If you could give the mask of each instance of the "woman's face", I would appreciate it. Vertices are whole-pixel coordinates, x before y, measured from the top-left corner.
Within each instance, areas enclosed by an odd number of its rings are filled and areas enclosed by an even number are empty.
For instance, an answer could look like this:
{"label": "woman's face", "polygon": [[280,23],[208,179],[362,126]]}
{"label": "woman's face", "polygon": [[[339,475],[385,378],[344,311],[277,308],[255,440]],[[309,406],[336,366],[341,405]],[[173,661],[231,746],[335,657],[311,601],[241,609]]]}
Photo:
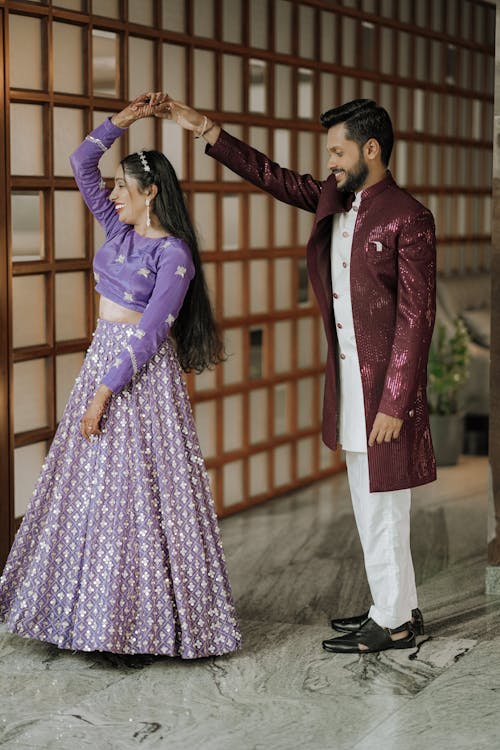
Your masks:
{"label": "woman's face", "polygon": [[115,184],[110,196],[110,200],[114,203],[116,211],[121,222],[135,226],[144,223],[146,219],[146,204],[147,194],[141,192],[137,180],[130,176],[125,174],[120,164],[115,175]]}

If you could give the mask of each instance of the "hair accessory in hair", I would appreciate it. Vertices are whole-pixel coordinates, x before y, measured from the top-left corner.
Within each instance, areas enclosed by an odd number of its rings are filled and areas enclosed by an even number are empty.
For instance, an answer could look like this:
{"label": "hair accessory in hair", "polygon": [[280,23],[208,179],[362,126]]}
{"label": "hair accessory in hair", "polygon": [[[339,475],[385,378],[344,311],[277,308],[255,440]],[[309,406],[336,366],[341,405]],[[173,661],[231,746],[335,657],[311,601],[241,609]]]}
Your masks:
{"label": "hair accessory in hair", "polygon": [[141,162],[144,171],[149,172],[151,171],[151,168],[147,161],[147,159],[143,151],[141,151],[143,150],[136,152]]}

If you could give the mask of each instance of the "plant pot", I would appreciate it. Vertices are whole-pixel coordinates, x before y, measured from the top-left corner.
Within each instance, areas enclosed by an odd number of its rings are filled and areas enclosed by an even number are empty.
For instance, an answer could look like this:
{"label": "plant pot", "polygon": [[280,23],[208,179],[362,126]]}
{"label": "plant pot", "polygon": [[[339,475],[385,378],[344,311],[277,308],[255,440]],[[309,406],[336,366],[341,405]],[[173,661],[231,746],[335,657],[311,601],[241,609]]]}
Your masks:
{"label": "plant pot", "polygon": [[447,466],[456,465],[459,457],[463,450],[464,438],[464,415],[461,413],[448,415],[430,414],[430,422],[432,438],[436,459],[437,466]]}

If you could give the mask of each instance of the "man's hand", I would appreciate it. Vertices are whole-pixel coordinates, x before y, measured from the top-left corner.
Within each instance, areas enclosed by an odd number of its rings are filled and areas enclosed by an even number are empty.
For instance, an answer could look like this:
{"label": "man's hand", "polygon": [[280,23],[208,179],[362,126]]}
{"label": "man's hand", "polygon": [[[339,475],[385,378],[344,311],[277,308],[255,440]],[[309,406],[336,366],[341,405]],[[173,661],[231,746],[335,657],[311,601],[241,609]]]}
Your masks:
{"label": "man's hand", "polygon": [[165,95],[167,98],[156,105],[154,113],[156,117],[169,119],[175,122],[183,128],[194,133],[199,136],[203,136],[206,141],[212,145],[217,141],[220,131],[220,126],[216,123],[196,110],[181,102],[172,99]]}
{"label": "man's hand", "polygon": [[375,418],[371,432],[368,440],[368,444],[371,448],[376,443],[380,444],[383,442],[391,442],[391,440],[396,440],[399,436],[401,428],[403,424],[403,420],[378,412]]}

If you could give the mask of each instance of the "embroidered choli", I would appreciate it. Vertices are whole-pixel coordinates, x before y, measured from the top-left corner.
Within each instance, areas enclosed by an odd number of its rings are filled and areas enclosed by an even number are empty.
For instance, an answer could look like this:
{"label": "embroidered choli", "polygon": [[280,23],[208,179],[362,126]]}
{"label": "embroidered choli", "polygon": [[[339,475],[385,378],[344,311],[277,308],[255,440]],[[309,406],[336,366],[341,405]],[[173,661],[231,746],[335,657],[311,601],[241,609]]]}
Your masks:
{"label": "embroidered choli", "polygon": [[87,205],[102,226],[107,239],[96,253],[93,266],[97,293],[129,309],[142,312],[142,318],[130,338],[127,346],[120,354],[102,380],[114,393],[121,390],[142,366],[148,362],[168,336],[169,331],[180,310],[194,273],[194,266],[189,246],[178,237],[148,238],[136,233],[133,226],[121,223],[98,167],[100,157],[124,131],[107,119],[87,136],[70,158],[76,182]]}

